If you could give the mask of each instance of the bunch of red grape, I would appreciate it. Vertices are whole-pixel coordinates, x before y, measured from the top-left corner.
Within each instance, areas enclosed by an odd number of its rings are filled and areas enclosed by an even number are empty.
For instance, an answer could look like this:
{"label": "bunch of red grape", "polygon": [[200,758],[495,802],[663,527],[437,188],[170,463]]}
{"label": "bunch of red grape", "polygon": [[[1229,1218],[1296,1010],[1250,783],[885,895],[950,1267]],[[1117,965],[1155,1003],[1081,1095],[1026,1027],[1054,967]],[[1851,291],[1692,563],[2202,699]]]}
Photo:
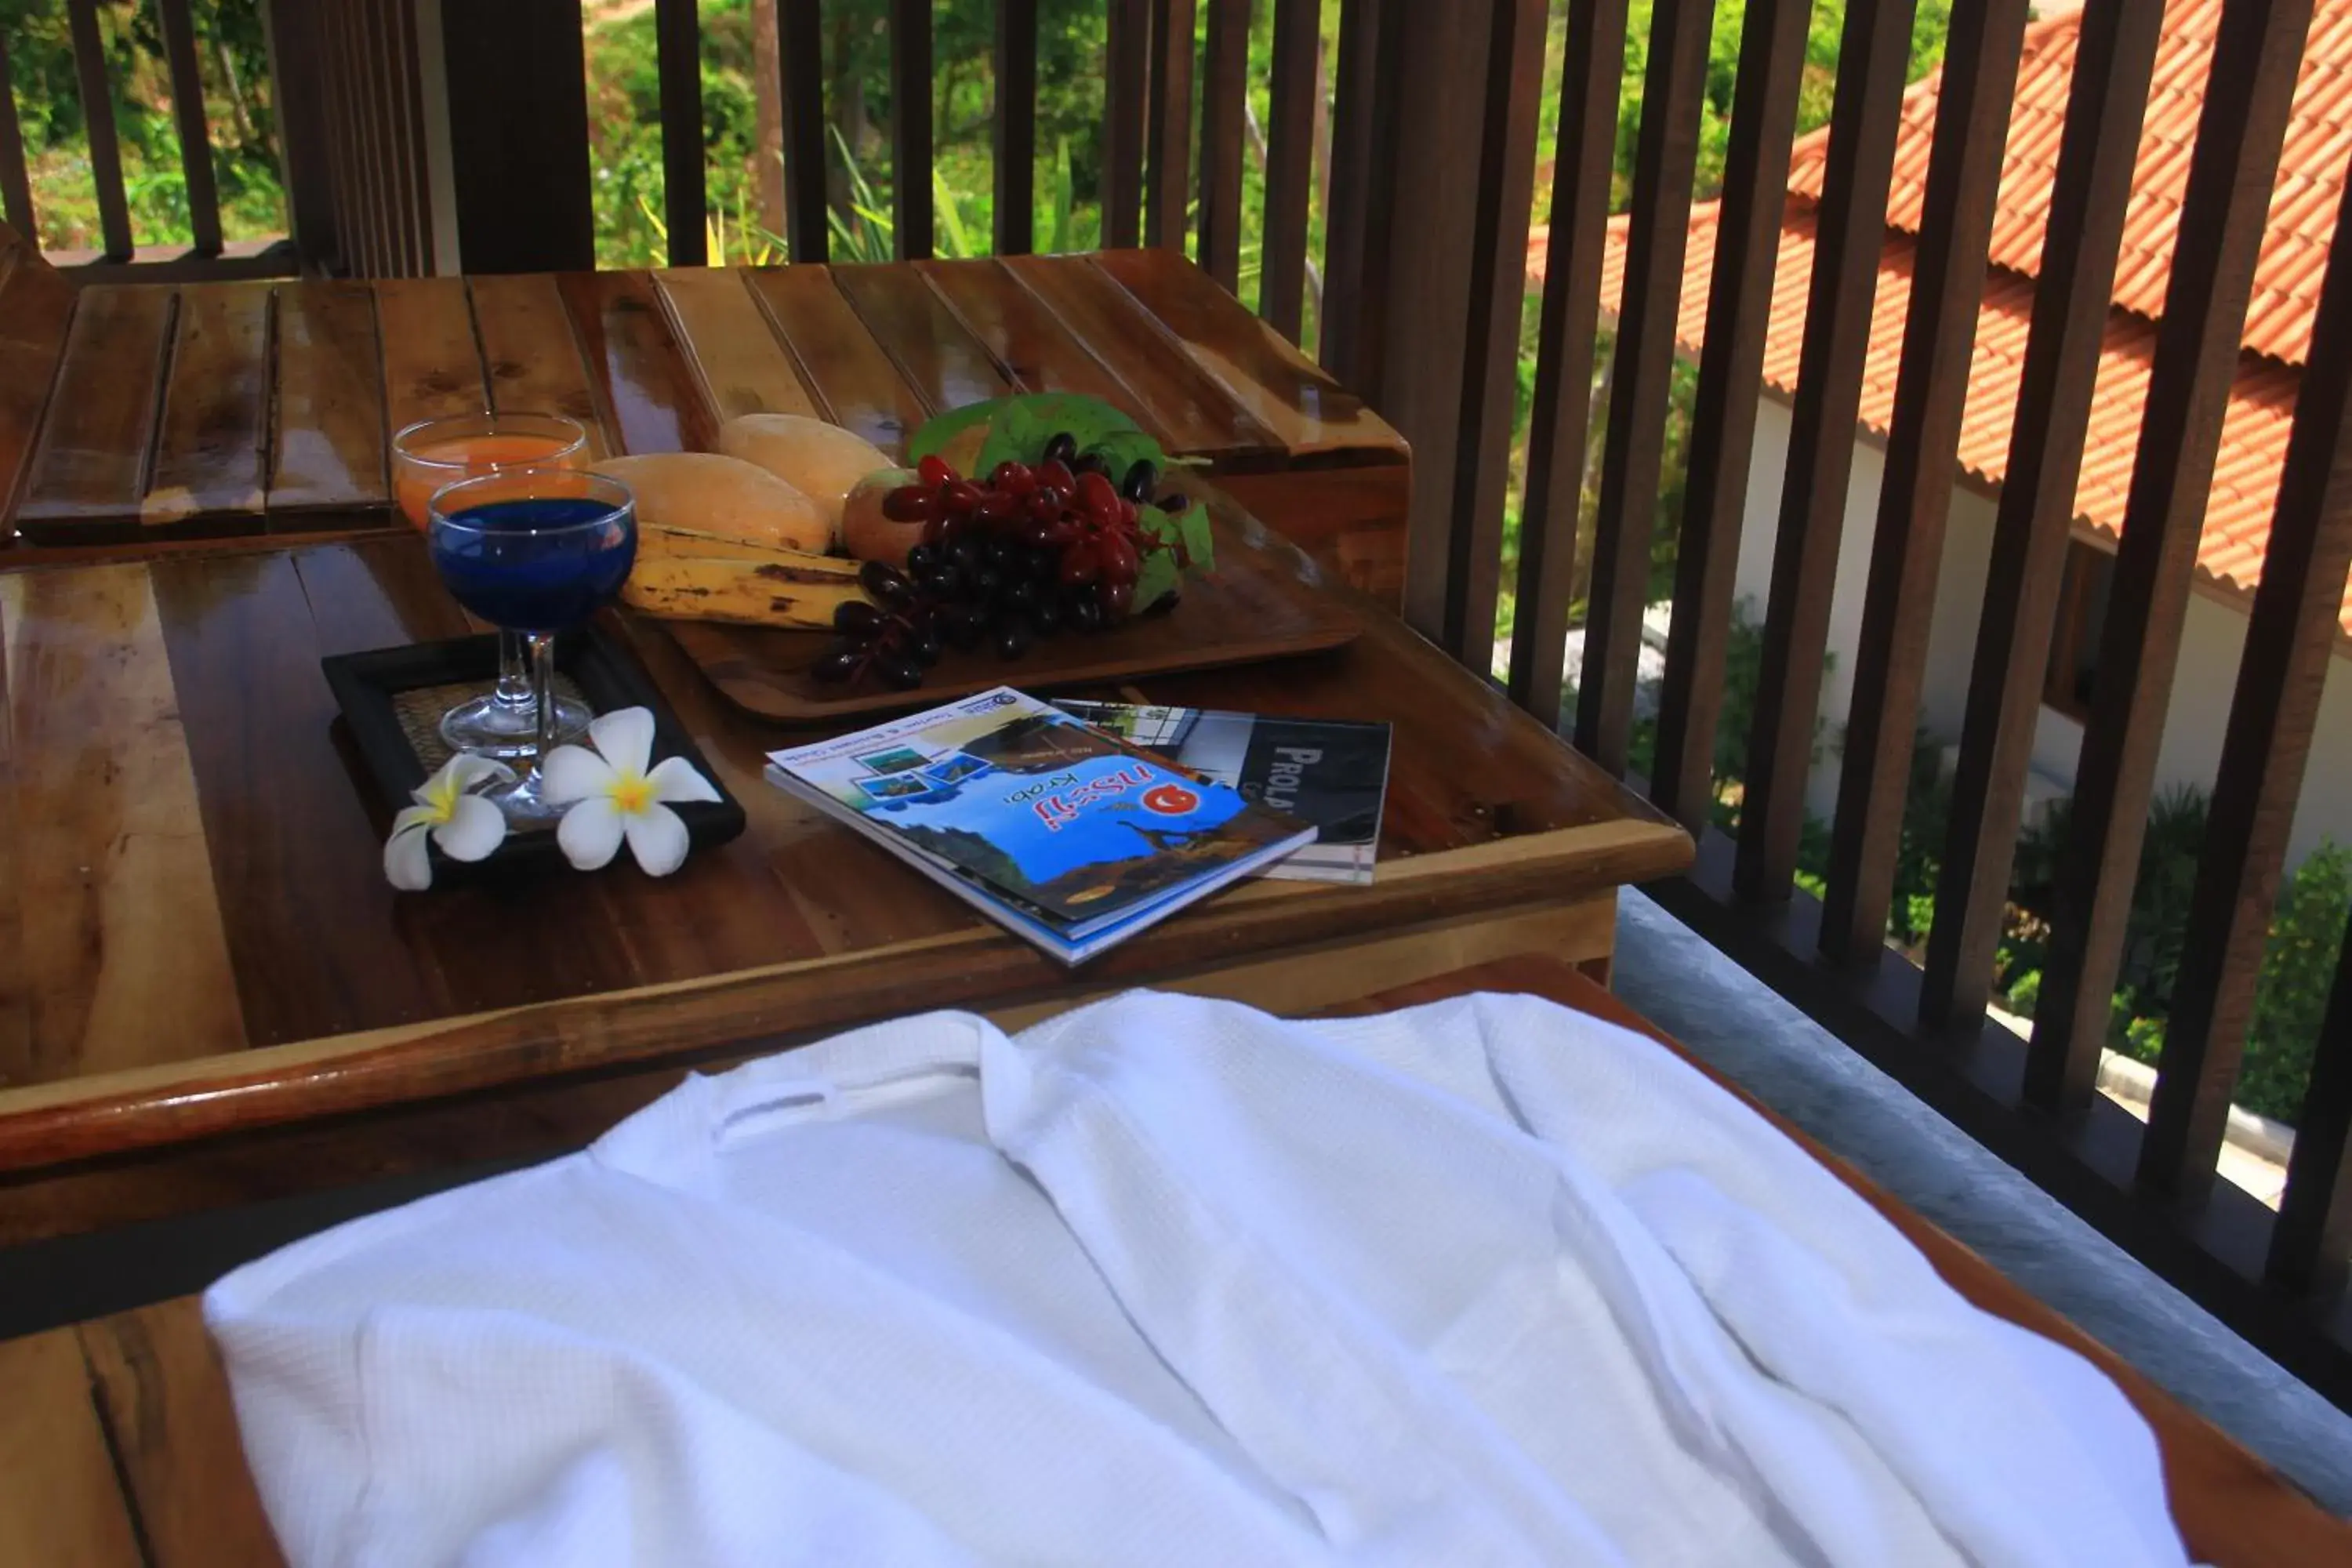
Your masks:
{"label": "bunch of red grape", "polygon": [[[1055,436],[1036,466],[1001,462],[983,484],[961,478],[936,455],[921,459],[918,482],[892,491],[884,500],[884,513],[897,521],[924,521],[923,542],[909,551],[904,572],[876,561],[861,568],[860,584],[873,603],[845,603],[834,617],[840,641],[811,668],[817,680],[845,683],[873,673],[895,688],[912,689],[946,647],[970,648],[991,640],[1001,658],[1018,659],[1041,637],[1104,629],[1130,615],[1142,561],[1153,552],[1182,548],[1161,539],[1140,522],[1143,506],[1177,513],[1187,504],[1181,493],[1152,500],[1158,472],[1150,460],[1138,460],[1115,487],[1099,455],[1077,455],[1072,437]],[[1172,593],[1149,608],[1172,606]]]}

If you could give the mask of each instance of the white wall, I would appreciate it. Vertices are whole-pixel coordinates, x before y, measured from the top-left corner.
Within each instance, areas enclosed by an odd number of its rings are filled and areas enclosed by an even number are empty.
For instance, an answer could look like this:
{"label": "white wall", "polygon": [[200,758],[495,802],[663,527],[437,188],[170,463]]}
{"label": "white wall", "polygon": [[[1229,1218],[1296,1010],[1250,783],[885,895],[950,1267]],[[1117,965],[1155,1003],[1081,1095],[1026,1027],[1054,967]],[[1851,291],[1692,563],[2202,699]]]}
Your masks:
{"label": "white wall", "polygon": [[[2210,791],[2216,773],[2243,642],[2247,615],[2238,605],[2199,591],[2190,597],[2158,769],[2158,789],[2183,784]],[[1953,494],[1922,694],[1921,722],[1942,741],[1957,741],[1962,726],[1979,616],[1988,574],[1996,502],[1962,485]],[[1830,622],[1831,668],[1824,678],[1822,706],[1832,739],[1846,718],[1884,462],[1879,446],[1857,441]],[[2311,755],[2291,841],[2291,865],[2329,837],[2352,846],[2352,658],[2331,659]],[[1760,408],[1748,489],[1735,593],[1756,622],[1765,616],[1790,426],[1790,407],[1769,396]],[[2082,725],[2045,706],[2039,713],[2032,763],[2035,797],[2071,790],[2082,740]],[[1835,812],[1838,757],[1827,749],[1808,784],[1808,810],[1825,820]]]}

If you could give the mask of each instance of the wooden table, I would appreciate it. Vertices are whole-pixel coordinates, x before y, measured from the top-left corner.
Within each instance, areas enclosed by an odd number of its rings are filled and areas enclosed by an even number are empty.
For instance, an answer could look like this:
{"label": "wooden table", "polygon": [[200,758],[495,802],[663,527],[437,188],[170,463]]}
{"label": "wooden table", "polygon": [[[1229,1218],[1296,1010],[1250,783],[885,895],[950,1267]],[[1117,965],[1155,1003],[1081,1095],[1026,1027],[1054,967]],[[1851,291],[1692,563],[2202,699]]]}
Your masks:
{"label": "wooden table", "polygon": [[0,511],[38,553],[382,528],[391,521],[386,434],[417,419],[484,409],[562,411],[586,423],[600,454],[709,448],[722,419],[760,410],[820,415],[895,451],[929,414],[1014,391],[1086,392],[1118,405],[1171,451],[1200,458],[1245,503],[1311,489],[1318,502],[1292,514],[1302,544],[1343,579],[1393,605],[1402,588],[1408,455],[1394,431],[1181,257],[1161,250],[870,266],[640,271],[386,280],[71,287],[0,226]]}
{"label": "wooden table", "polygon": [[[0,1406],[0,1563],[148,1563],[154,1568],[264,1568],[280,1561],[242,1456],[225,1377],[201,1322],[197,1300],[185,1298],[0,1344],[0,1383],[14,1397]],[[2194,1559],[2231,1568],[2293,1568],[2352,1560],[2352,1528],[2326,1515],[2249,1454],[1993,1270],[1980,1259],[1783,1124],[1783,1128],[1904,1231],[1952,1286],[1980,1307],[2080,1351],[2110,1374],[2150,1424],[2162,1453],[2170,1510]],[[1678,1049],[1584,976],[1553,960],[1518,958],[1381,991],[1326,1011],[1358,1012],[1423,1002],[1479,988],[1540,994],[1648,1033]]]}
{"label": "wooden table", "polygon": [[[762,753],[796,737],[730,709],[653,624],[613,618],[751,819],[744,836],[655,882],[630,865],[397,896],[381,877],[382,819],[333,738],[320,658],[472,630],[405,530],[299,539],[296,528],[380,523],[383,425],[475,396],[476,336],[495,401],[568,406],[627,451],[705,443],[719,410],[791,404],[894,440],[925,411],[1019,384],[1101,391],[1192,452],[1288,537],[1264,540],[1286,571],[1383,587],[1379,545],[1400,535],[1407,465],[1392,436],[1181,259],[1134,254],[918,267],[274,286],[266,333],[236,335],[249,374],[186,379],[227,294],[183,287],[163,315],[173,338],[152,423],[90,447],[90,397],[134,384],[78,372],[79,356],[123,353],[95,312],[154,312],[128,290],[84,292],[19,514],[33,537],[0,581],[8,830],[0,858],[0,1244],[425,1167],[576,1145],[696,1067],[912,1008],[964,1005],[1015,1015],[1114,986],[1170,984],[1299,1008],[1513,951],[1606,963],[1617,885],[1680,869],[1689,839],[1355,589],[1327,583],[1365,630],[1336,654],[1145,682],[1143,697],[1271,712],[1391,719],[1398,728],[1379,880],[1363,889],[1258,882],[1223,894],[1071,974],[761,781]],[[383,374],[344,377],[329,398],[299,350],[329,337],[300,302],[323,289],[379,326]],[[174,416],[181,392],[268,383],[265,421]],[[69,516],[64,479],[99,471],[68,452],[146,450],[144,489],[83,487]]]}

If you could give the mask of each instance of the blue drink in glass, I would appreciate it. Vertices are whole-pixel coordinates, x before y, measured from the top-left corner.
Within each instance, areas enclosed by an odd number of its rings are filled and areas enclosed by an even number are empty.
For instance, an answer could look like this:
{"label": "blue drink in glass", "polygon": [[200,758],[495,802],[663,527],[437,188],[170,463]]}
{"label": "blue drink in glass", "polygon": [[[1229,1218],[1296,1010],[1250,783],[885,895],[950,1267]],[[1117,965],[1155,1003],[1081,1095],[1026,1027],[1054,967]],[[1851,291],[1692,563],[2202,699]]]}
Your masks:
{"label": "blue drink in glass", "polygon": [[[432,497],[427,542],[435,567],[457,601],[483,620],[523,635],[528,643],[536,715],[533,764],[556,743],[552,656],[554,634],[581,623],[616,596],[635,562],[636,537],[633,498],[625,486],[610,477],[570,469],[525,468],[505,470],[446,486]],[[544,820],[559,814],[540,797],[537,766],[498,802],[512,819]]]}
{"label": "blue drink in glass", "polygon": [[523,632],[552,632],[577,625],[615,596],[635,562],[635,530],[583,527],[611,519],[613,507],[593,498],[554,496],[494,500],[459,511],[449,521],[463,527],[434,531],[431,547],[435,564],[448,590],[468,611],[493,625]]}

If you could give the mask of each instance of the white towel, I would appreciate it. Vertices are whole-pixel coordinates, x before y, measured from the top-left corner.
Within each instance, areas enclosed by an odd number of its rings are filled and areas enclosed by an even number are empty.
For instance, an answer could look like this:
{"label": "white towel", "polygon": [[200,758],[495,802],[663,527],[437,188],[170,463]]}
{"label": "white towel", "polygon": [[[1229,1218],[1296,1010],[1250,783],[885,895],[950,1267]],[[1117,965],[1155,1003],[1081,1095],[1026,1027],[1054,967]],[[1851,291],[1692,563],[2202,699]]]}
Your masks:
{"label": "white towel", "polygon": [[1231,1004],[1136,993],[1009,1037],[969,1015],[919,1016],[684,1085],[579,1154],[341,1226],[236,1272],[206,1299],[266,1507],[296,1568],[315,1564],[1253,1563],[2180,1564],[2151,1434],[2109,1382],[2074,1354],[1967,1305],[1867,1205],[1728,1095],[1650,1041],[1536,999],[1486,994],[1368,1020],[1289,1024]]}

